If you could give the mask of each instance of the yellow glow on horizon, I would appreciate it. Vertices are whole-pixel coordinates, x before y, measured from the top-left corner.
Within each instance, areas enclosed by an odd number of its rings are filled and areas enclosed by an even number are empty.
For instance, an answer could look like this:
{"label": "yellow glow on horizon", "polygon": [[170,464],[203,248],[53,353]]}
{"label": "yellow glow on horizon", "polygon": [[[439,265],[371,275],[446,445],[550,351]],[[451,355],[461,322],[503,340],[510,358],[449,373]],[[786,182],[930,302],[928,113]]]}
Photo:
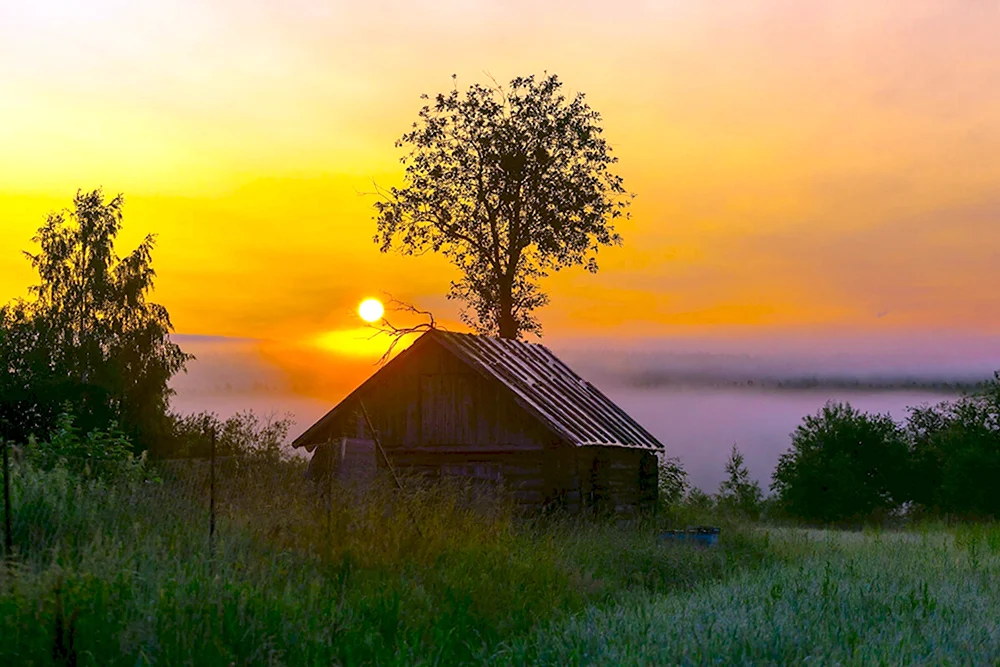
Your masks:
{"label": "yellow glow on horizon", "polygon": [[327,331],[314,338],[315,345],[325,351],[345,356],[358,357],[369,357],[376,358],[385,352],[388,346],[388,341],[374,330],[362,327],[356,328]]}
{"label": "yellow glow on horizon", "polygon": [[384,308],[380,301],[373,298],[369,298],[361,302],[358,308],[358,314],[363,320],[369,323],[373,323],[379,321],[383,316],[384,312]]}
{"label": "yellow glow on horizon", "polygon": [[[330,354],[359,360],[366,359],[374,361],[380,358],[389,349],[391,342],[390,337],[370,328],[358,327],[359,328],[333,330],[325,332],[312,339],[312,346]],[[408,334],[403,337],[393,350],[393,356],[408,347],[416,338],[418,334]]]}

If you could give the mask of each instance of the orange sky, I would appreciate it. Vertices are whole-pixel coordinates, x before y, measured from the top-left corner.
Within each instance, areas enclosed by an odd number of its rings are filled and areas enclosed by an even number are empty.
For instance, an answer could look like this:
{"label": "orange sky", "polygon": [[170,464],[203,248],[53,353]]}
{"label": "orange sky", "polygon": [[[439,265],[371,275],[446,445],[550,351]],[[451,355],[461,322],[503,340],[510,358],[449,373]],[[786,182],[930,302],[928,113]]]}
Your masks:
{"label": "orange sky", "polygon": [[127,195],[125,245],[156,231],[157,300],[168,307],[181,333],[261,339],[278,365],[308,373],[321,336],[327,354],[351,346],[358,300],[385,291],[432,309],[446,322],[455,318],[454,305],[443,300],[451,273],[443,260],[380,255],[372,242],[371,183],[393,184],[401,171],[393,141],[414,121],[421,93],[447,89],[455,72],[460,83],[553,71],[601,112],[628,187],[637,194],[631,220],[621,225],[626,247],[601,251],[602,273],[568,271],[547,282],[553,303],[540,314],[548,339],[769,332],[808,328],[904,332],[945,329],[1000,334],[1000,6],[990,2],[734,2],[354,2],[235,0],[5,0],[0,9],[0,302],[22,294],[33,275],[20,253],[48,211],[67,205],[77,187]]}

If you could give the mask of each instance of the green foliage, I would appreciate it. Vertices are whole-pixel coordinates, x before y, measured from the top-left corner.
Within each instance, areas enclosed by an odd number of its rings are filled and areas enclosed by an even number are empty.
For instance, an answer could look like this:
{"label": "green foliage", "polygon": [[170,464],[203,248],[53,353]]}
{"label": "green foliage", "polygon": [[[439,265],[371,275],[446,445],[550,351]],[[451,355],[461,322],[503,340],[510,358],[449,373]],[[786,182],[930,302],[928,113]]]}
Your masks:
{"label": "green foliage", "polygon": [[692,487],[684,499],[684,504],[687,508],[696,512],[705,513],[713,511],[717,506],[715,498],[698,487]]}
{"label": "green foliage", "polygon": [[533,76],[513,78],[508,88],[473,85],[463,94],[456,89],[437,96],[420,110],[417,124],[396,143],[410,148],[405,157],[405,187],[390,189],[376,205],[377,241],[384,252],[396,245],[405,255],[439,251],[459,269],[462,278],[452,283],[449,298],[461,300],[469,307],[462,318],[479,332],[511,338],[542,331],[533,311],[549,302],[538,283],[551,272],[582,264],[595,273],[597,248],[622,243],[611,222],[625,214],[629,201],[621,178],[608,170],[617,161],[602,134],[599,114],[586,104],[582,93],[568,100],[562,92],[562,82],[554,75],[537,80]]}
{"label": "green foliage", "polygon": [[892,512],[904,499],[903,487],[909,452],[900,428],[888,415],[871,415],[858,411],[848,404],[829,403],[814,416],[808,416],[792,435],[792,448],[781,456],[773,476],[772,488],[788,515],[812,521],[835,522],[866,519],[880,513]]}
{"label": "green foliage", "polygon": [[909,499],[927,510],[968,517],[1000,517],[1000,489],[995,481],[1000,475],[1000,372],[979,391],[956,400],[929,407],[911,408],[907,431],[912,461],[909,479]]}
{"label": "green foliage", "polygon": [[38,441],[32,437],[24,449],[24,455],[27,461],[42,470],[50,470],[59,467],[86,477],[135,479],[142,476],[146,457],[134,458],[132,444],[122,431],[113,425],[106,429],[97,429],[84,433],[77,427],[72,413],[64,412],[57,420],[56,426],[48,439]]}
{"label": "green foliage", "polygon": [[222,421],[217,414],[207,412],[185,415],[171,415],[170,441],[171,449],[166,454],[173,458],[206,458],[210,456],[211,434],[216,435],[216,456],[233,456],[277,462],[288,456],[284,447],[293,422],[289,414],[281,418],[259,416],[251,410],[240,412]]}
{"label": "green foliage", "polygon": [[82,427],[88,430],[118,422],[139,448],[158,443],[162,433],[170,392],[167,381],[191,358],[169,339],[172,326],[166,308],[148,301],[156,277],[150,262],[155,238],[148,235],[132,253],[120,258],[115,251],[115,240],[122,227],[123,196],[106,201],[100,189],[87,193],[77,192],[70,211],[51,214],[32,240],[40,247],[37,254],[26,253],[38,275],[39,283],[30,288],[31,301],[20,300],[0,308],[0,365],[0,393],[5,397],[0,409],[13,429],[12,437],[24,442],[30,434],[45,439],[54,428],[65,403],[69,402]]}
{"label": "green foliage", "polygon": [[684,498],[689,488],[688,476],[679,459],[675,457],[660,456],[658,463],[658,501],[663,508],[668,508],[675,505]]}
{"label": "green foliage", "polygon": [[725,468],[728,478],[722,482],[718,495],[718,504],[722,510],[756,520],[760,515],[762,506],[763,494],[759,484],[756,480],[751,480],[742,454],[734,443]]}

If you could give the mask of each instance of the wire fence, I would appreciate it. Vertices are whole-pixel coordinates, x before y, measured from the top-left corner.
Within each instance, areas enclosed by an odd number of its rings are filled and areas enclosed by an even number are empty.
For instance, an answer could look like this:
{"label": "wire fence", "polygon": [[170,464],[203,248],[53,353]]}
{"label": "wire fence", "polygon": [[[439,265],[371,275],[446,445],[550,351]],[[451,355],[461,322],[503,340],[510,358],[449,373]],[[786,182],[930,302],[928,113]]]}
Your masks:
{"label": "wire fence", "polygon": [[350,552],[374,561],[404,549],[404,544],[423,541],[429,531],[450,532],[463,522],[478,523],[484,515],[509,509],[499,497],[476,486],[423,483],[416,475],[396,478],[383,471],[361,486],[326,473],[307,475],[307,462],[300,459],[275,460],[257,456],[212,456],[208,458],[122,462],[83,457],[62,457],[48,468],[34,464],[25,451],[4,441],[3,488],[3,559],[23,564],[33,562],[40,567],[55,552],[73,560],[103,535],[112,539],[137,540],[150,536],[159,541],[156,548],[180,557],[207,561],[209,576],[221,574],[218,562],[240,560],[240,554],[270,549],[300,552],[333,559]]}
{"label": "wire fence", "polygon": [[144,464],[79,457],[60,457],[58,464],[47,468],[27,461],[22,450],[3,439],[2,481],[3,485],[3,559],[16,560],[55,548],[69,550],[99,529],[109,534],[127,534],[129,522],[147,524],[162,532],[185,535],[187,546],[196,551],[207,551],[210,565],[215,559],[220,528],[254,524],[248,518],[257,517],[255,533],[269,523],[280,519],[282,504],[312,531],[320,520],[332,528],[332,501],[319,484],[305,480],[305,465],[295,461],[266,461],[251,457],[211,457],[207,459],[160,460]]}

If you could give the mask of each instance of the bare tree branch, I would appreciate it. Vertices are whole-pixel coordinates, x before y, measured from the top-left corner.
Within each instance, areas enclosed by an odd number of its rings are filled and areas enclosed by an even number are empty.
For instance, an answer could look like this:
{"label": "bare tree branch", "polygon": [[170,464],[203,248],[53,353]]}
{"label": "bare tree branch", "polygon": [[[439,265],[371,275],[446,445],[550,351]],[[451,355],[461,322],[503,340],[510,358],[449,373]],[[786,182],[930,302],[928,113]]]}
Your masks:
{"label": "bare tree branch", "polygon": [[394,325],[385,317],[377,323],[371,323],[367,326],[375,331],[367,340],[372,340],[383,335],[389,336],[390,342],[386,351],[375,364],[379,366],[385,365],[390,359],[397,346],[405,337],[421,333],[439,328],[433,314],[429,311],[421,310],[409,303],[399,300],[386,293],[385,309],[395,312],[427,317],[429,321],[416,324],[412,326],[398,327]]}

